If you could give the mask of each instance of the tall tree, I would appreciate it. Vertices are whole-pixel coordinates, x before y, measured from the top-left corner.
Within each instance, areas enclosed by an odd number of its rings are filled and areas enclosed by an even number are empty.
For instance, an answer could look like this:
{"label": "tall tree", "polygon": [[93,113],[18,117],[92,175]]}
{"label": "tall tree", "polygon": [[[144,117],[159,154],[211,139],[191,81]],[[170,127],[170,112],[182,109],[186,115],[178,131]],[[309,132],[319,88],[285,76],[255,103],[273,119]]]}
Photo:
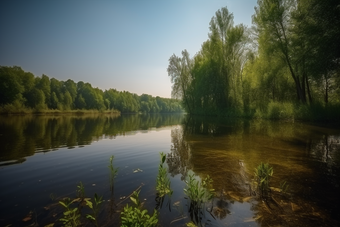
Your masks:
{"label": "tall tree", "polygon": [[21,102],[21,93],[24,92],[24,86],[22,86],[20,82],[21,82],[19,75],[19,74],[23,74],[25,72],[19,67],[9,67],[1,66],[0,69],[0,105],[5,104],[9,104],[16,100],[20,100]]}
{"label": "tall tree", "polygon": [[296,2],[292,0],[258,0],[258,5],[255,9],[255,13],[253,16],[253,22],[259,35],[259,42],[260,48],[264,48],[266,53],[270,55],[278,54],[285,62],[290,72],[290,74],[294,81],[298,100],[306,104],[305,83],[306,79],[304,78],[304,74],[299,74],[298,71],[294,65],[294,59],[291,30],[292,20],[291,14],[296,6]]}
{"label": "tall tree", "polygon": [[170,57],[169,62],[168,69],[167,67],[168,75],[170,77],[173,84],[172,91],[172,97],[175,98],[181,98],[185,104],[185,105],[189,112],[191,112],[191,101],[192,101],[188,94],[189,94],[188,89],[192,80],[191,71],[193,64],[193,62],[191,58],[190,60],[189,53],[185,50],[183,51],[182,52],[182,57],[179,57],[174,54]]}
{"label": "tall tree", "polygon": [[48,105],[50,105],[50,100],[51,92],[50,81],[49,77],[43,74],[41,77],[36,77],[35,86],[36,88],[40,90],[44,93],[46,107]]}
{"label": "tall tree", "polygon": [[323,87],[324,102],[328,102],[328,93],[338,88],[335,86],[336,78],[340,76],[337,71],[340,67],[340,4],[338,0],[316,1],[318,0],[298,0],[296,10],[292,13],[293,25],[292,29],[293,37],[293,44],[296,48],[294,50],[297,62],[300,65],[299,70],[305,74],[307,90],[309,99],[311,100],[310,84],[308,78],[314,81],[318,84],[323,84],[326,86],[319,86],[315,87],[318,91],[320,87]]}

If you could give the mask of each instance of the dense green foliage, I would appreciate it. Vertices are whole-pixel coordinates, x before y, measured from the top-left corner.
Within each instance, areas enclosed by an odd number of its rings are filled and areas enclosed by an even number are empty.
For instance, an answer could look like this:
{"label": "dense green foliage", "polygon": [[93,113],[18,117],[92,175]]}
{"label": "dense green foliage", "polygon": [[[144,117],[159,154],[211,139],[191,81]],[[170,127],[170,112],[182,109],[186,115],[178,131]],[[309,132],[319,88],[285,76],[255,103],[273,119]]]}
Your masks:
{"label": "dense green foliage", "polygon": [[0,112],[5,113],[26,112],[50,110],[59,110],[63,111],[76,110],[97,110],[101,111],[110,110],[117,110],[123,113],[136,113],[140,112],[149,113],[164,113],[183,112],[179,101],[172,99],[157,97],[145,94],[139,96],[126,91],[121,92],[113,89],[103,91],[98,88],[93,88],[91,84],[80,81],[76,83],[72,80],[62,81],[43,75],[40,77],[35,77],[31,72],[24,72],[21,68],[16,66],[12,67],[0,66]]}
{"label": "dense green foliage", "polygon": [[172,55],[169,60],[168,73],[173,84],[172,96],[177,98],[181,98],[186,111],[192,114],[257,117],[272,118],[297,118],[310,120],[331,119],[338,119],[340,112],[340,6],[338,1],[334,0],[324,1],[310,0],[258,0],[253,17],[253,28],[248,28],[243,25],[233,25],[233,15],[226,7],[219,9],[211,20],[209,38],[203,43],[200,51],[192,59],[186,50],[182,51],[182,57]]}

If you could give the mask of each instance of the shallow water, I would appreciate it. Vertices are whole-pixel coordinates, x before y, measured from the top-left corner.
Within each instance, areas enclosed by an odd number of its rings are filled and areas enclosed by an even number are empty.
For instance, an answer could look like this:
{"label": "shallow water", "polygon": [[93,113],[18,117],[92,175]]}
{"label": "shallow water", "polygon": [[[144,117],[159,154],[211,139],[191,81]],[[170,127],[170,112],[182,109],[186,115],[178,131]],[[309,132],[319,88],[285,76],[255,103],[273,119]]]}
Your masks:
{"label": "shallow water", "polygon": [[[158,207],[161,226],[183,226],[191,220],[195,221],[195,214],[188,212],[188,200],[183,192],[185,176],[192,171],[199,179],[211,175],[216,193],[214,199],[206,204],[206,208],[196,224],[215,226],[332,226],[339,225],[339,202],[340,130],[300,123],[284,122],[232,120],[224,120],[213,118],[197,118],[180,115],[129,115],[120,117],[110,116],[90,116],[84,117],[68,116],[48,117],[44,116],[0,117],[0,142],[1,146],[0,159],[0,225],[27,226],[36,222],[40,227],[55,222],[59,225],[62,209],[57,203],[63,197],[75,197],[76,186],[80,181],[84,184],[87,197],[93,197],[94,192],[102,196],[105,201],[100,212],[100,226],[119,225],[119,212],[130,199],[121,199],[141,187],[140,198],[149,212]],[[272,189],[271,200],[264,201],[252,193],[251,188],[254,170],[261,162],[268,163],[273,167],[274,172],[270,185]],[[166,197],[161,208],[157,206],[155,185],[159,162],[160,151],[167,153],[167,165],[171,181],[171,186],[174,192],[170,199]],[[114,184],[114,191],[110,190],[109,157],[114,154],[114,166],[119,168]],[[280,184],[284,181],[288,183],[289,187],[285,194],[279,192]]]}

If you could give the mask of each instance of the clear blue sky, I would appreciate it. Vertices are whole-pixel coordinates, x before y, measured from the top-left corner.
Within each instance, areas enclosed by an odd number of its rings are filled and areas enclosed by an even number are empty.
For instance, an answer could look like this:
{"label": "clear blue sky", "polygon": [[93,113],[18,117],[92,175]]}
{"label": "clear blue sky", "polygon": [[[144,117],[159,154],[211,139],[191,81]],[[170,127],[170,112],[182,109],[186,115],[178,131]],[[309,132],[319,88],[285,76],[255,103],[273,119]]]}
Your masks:
{"label": "clear blue sky", "polygon": [[21,66],[23,70],[31,72],[36,76],[46,75],[61,80],[71,79],[76,82],[80,81],[89,82],[92,86],[104,89],[114,88],[120,91],[125,90],[140,95],[144,93],[154,96],[171,97],[171,83],[167,73],[168,60],[172,54],[181,55],[181,51],[187,49],[192,57],[200,50],[202,44],[208,37],[210,20],[221,7],[227,6],[229,11],[234,14],[234,24],[242,23],[250,27],[256,0],[229,0],[219,1],[215,0],[205,1],[194,0],[150,1],[62,1],[7,1],[0,2],[0,66]]}

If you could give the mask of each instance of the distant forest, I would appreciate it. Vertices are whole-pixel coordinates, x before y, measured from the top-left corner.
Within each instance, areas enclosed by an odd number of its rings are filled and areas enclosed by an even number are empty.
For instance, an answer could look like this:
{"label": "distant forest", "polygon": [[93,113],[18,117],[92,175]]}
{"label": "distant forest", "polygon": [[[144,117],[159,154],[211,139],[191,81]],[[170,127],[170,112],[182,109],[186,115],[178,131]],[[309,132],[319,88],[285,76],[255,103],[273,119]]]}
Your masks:
{"label": "distant forest", "polygon": [[140,112],[147,113],[167,113],[182,112],[181,102],[177,100],[173,99],[157,97],[153,97],[147,94],[138,95],[125,91],[118,91],[114,89],[110,89],[104,91],[98,88],[94,88],[91,84],[80,81],[77,83],[70,79],[66,81],[60,81],[54,78],[50,78],[44,74],[40,77],[35,77],[31,72],[26,72],[18,66],[9,67],[5,66],[0,66],[0,113],[19,113],[42,112],[50,110],[68,111],[73,110],[88,110],[109,111],[125,113],[136,113]]}
{"label": "distant forest", "polygon": [[322,120],[323,119],[339,119],[340,113],[340,5],[339,0],[329,0],[325,1],[315,0],[258,0],[252,20],[253,26],[249,28],[241,24],[234,25],[233,15],[226,7],[219,9],[211,19],[208,39],[202,44],[201,50],[191,58],[187,50],[183,50],[181,56],[172,55],[169,60],[168,74],[173,84],[172,96],[183,100],[183,104],[187,112],[193,114],[254,117],[263,118]]}

